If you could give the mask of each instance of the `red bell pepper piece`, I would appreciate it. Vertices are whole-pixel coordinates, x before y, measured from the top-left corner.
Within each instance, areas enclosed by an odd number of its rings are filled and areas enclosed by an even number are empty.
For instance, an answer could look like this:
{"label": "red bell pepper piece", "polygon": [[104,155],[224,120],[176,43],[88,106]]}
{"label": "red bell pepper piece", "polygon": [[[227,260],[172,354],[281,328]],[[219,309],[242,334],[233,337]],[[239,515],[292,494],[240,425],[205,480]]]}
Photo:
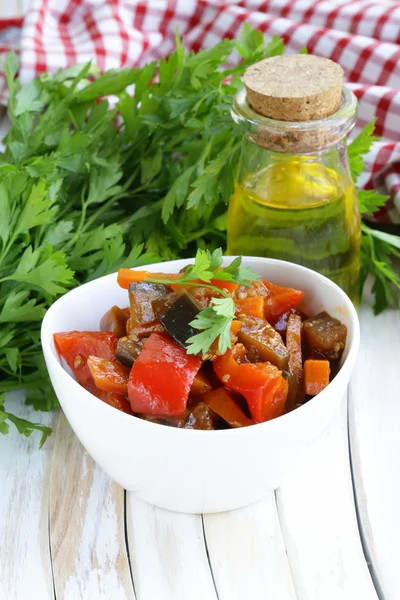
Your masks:
{"label": "red bell pepper piece", "polygon": [[113,332],[74,331],[59,333],[54,334],[54,341],[57,351],[64,359],[73,372],[78,382],[83,386],[93,393],[91,384],[93,380],[87,363],[87,359],[90,355],[109,360],[113,359],[117,339]]}
{"label": "red bell pepper piece", "polygon": [[263,422],[277,417],[283,414],[288,391],[288,386],[279,369],[270,363],[238,363],[236,359],[245,351],[243,345],[237,344],[223,355],[216,358],[213,362],[215,372],[226,388],[242,394],[246,398],[252,418],[257,422]]}
{"label": "red bell pepper piece", "polygon": [[107,401],[109,394],[105,391],[98,388],[96,386],[92,378],[91,380],[87,382],[84,386],[81,384],[87,391],[101,400],[107,402]]}
{"label": "red bell pepper piece", "polygon": [[264,316],[269,321],[276,321],[285,313],[296,307],[300,300],[305,296],[305,292],[289,288],[278,286],[265,280],[261,280],[269,294],[264,299]]}
{"label": "red bell pepper piece", "polygon": [[143,349],[133,365],[130,374],[128,386],[128,395],[131,406],[133,412],[164,416],[175,416],[180,415],[185,411],[189,393],[195,377],[201,366],[202,362],[199,357],[187,354],[185,349],[180,346],[167,333],[152,333],[144,345]]}
{"label": "red bell pepper piece", "polygon": [[128,399],[124,395],[117,393],[109,393],[106,398],[103,399],[106,403],[115,408],[130,415],[133,415]]}
{"label": "red bell pepper piece", "polygon": [[96,386],[98,388],[107,392],[114,392],[118,394],[123,394],[127,393],[130,368],[120,363],[116,360],[108,360],[93,356],[89,356],[87,360],[87,364]]}

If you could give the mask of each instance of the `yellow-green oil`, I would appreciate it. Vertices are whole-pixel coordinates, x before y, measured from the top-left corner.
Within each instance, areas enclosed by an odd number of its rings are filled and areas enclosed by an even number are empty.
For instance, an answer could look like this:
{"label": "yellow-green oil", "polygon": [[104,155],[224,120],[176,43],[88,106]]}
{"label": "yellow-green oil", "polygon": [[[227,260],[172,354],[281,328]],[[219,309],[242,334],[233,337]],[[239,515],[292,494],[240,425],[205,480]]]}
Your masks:
{"label": "yellow-green oil", "polygon": [[354,186],[349,176],[341,174],[337,170],[302,157],[288,157],[236,182],[235,191],[230,200],[228,215],[228,254],[261,256],[290,261],[314,269],[334,281],[347,293],[354,303],[358,303],[359,285],[360,218]]}

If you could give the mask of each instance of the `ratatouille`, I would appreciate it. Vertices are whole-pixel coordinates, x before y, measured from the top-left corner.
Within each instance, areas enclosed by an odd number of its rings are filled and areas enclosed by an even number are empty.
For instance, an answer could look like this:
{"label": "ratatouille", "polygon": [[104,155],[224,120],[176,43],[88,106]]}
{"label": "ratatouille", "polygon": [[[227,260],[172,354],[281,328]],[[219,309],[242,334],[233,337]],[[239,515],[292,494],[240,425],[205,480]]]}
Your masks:
{"label": "ratatouille", "polygon": [[130,415],[156,423],[182,428],[210,430],[242,427],[270,420],[296,408],[324,389],[338,370],[347,335],[346,326],[325,312],[309,317],[298,307],[305,295],[303,291],[279,286],[263,279],[250,269],[241,267],[241,259],[237,258],[228,266],[222,268],[222,251],[211,253],[199,249],[194,263],[176,275],[121,269],[118,274],[118,284],[128,290],[129,307],[112,306],[100,320],[100,331],[74,331],[54,334],[54,340],[57,351],[67,364],[80,384],[101,400]]}

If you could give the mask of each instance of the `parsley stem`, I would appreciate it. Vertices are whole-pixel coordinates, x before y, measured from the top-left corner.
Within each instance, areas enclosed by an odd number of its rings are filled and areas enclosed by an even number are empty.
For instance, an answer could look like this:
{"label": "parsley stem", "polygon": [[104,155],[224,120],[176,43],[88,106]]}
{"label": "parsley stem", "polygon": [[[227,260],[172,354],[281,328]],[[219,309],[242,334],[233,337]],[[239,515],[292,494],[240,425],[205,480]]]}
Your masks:
{"label": "parsley stem", "polygon": [[87,208],[87,204],[85,200],[85,194],[87,190],[86,186],[82,187],[81,200],[81,214],[77,229],[74,235],[64,247],[63,249],[64,251],[72,246],[74,246],[77,241],[81,235],[85,220],[86,216]]}
{"label": "parsley stem", "polygon": [[183,278],[175,280],[167,279],[155,279],[149,278],[145,279],[145,282],[152,283],[157,283],[169,285],[172,284],[177,285],[175,284],[180,284],[184,287],[203,287],[212,290],[226,298],[231,298],[230,294],[224,290],[220,288],[206,283],[192,282],[184,281]]}
{"label": "parsley stem", "polygon": [[215,228],[205,228],[199,231],[198,231],[194,234],[185,238],[185,243],[188,244],[192,242],[197,240],[197,239],[207,235],[207,234],[212,233],[221,237],[224,241],[226,236],[225,233],[214,229]]}

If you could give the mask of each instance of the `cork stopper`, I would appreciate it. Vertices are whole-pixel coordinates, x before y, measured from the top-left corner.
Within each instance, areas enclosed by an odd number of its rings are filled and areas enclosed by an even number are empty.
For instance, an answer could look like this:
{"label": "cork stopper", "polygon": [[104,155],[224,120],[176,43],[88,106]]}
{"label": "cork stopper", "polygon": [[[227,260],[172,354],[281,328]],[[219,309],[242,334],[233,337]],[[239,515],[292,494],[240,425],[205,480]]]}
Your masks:
{"label": "cork stopper", "polygon": [[243,76],[249,105],[255,112],[269,118],[281,121],[292,121],[300,122],[318,120],[331,115],[339,109],[341,102],[343,71],[338,64],[328,59],[310,55],[297,54],[268,58],[257,63],[248,68]]}

